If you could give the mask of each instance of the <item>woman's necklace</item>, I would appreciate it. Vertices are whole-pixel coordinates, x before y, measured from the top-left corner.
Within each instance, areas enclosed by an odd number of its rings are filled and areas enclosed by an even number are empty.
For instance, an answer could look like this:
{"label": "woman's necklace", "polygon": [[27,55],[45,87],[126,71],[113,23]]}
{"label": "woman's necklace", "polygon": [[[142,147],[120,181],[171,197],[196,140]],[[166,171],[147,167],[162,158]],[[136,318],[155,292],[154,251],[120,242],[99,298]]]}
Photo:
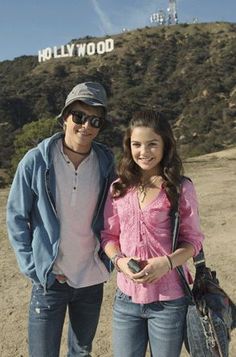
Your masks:
{"label": "woman's necklace", "polygon": [[68,150],[76,154],[84,156],[88,155],[91,151],[91,147],[90,150],[87,152],[82,152],[84,153],[76,151],[72,149],[65,144],[65,142],[63,142],[63,146]]}
{"label": "woman's necklace", "polygon": [[156,176],[154,177],[150,180],[147,181],[143,183],[138,186],[138,190],[140,202],[143,203],[146,197],[147,193],[150,188],[150,186],[151,186],[157,181],[158,177],[160,181],[161,177],[160,176]]}

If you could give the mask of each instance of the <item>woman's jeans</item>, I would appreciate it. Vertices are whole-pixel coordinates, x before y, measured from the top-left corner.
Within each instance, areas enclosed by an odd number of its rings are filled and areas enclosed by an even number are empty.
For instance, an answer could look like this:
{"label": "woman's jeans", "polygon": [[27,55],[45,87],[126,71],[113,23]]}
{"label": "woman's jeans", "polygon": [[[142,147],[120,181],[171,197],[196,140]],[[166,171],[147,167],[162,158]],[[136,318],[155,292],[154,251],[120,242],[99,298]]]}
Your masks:
{"label": "woman's jeans", "polygon": [[186,315],[188,304],[188,298],[184,297],[170,301],[160,301],[148,304],[137,304],[132,302],[131,297],[127,296],[117,289],[113,310],[113,344],[115,357],[145,357],[148,341],[152,357],[176,357],[180,356],[184,335]]}
{"label": "woman's jeans", "polygon": [[69,317],[68,346],[68,357],[78,357],[91,356],[92,343],[97,327],[103,295],[103,284],[96,285],[77,289],[70,287],[67,283],[61,284],[57,280],[48,290],[46,294],[41,285],[33,285],[29,313],[29,357],[58,357],[59,353],[62,333],[67,307],[68,307]]}

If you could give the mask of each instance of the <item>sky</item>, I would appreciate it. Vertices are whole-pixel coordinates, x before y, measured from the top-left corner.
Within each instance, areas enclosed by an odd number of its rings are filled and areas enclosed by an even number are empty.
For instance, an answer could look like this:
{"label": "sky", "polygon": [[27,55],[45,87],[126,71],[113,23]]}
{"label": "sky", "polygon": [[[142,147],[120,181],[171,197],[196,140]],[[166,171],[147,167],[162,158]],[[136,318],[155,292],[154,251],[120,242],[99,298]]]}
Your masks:
{"label": "sky", "polygon": [[[87,36],[94,36],[101,37],[121,33],[124,29],[131,30],[151,25],[149,20],[152,13],[161,9],[166,11],[168,7],[168,0],[0,0],[0,61],[7,60],[12,60],[17,57],[25,55],[38,55],[38,51],[48,47],[59,46],[64,45],[74,39],[78,39]],[[217,21],[232,22],[236,23],[236,0],[176,0],[179,23],[191,23],[196,17],[199,22],[213,22]]]}

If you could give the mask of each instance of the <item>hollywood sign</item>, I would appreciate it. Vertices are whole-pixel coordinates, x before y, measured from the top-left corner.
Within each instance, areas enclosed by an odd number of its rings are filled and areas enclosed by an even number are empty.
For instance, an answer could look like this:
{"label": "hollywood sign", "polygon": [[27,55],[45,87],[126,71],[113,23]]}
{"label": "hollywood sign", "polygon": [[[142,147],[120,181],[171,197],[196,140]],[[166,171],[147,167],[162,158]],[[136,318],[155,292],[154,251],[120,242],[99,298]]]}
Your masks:
{"label": "hollywood sign", "polygon": [[51,59],[52,58],[62,58],[75,56],[82,57],[86,55],[91,56],[95,54],[102,54],[113,51],[114,47],[114,40],[110,38],[103,41],[100,41],[96,43],[94,42],[75,44],[76,43],[71,44],[63,45],[59,47],[55,46],[52,48],[49,47],[38,51],[38,61],[43,62]]}

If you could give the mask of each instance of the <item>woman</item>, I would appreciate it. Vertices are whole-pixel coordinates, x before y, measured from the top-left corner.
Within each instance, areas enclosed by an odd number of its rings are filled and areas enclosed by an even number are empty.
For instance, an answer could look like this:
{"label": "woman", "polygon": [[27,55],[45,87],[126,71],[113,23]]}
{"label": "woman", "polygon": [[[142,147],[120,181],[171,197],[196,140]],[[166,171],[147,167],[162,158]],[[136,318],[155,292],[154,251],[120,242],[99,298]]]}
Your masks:
{"label": "woman", "polygon": [[[118,179],[112,184],[105,208],[105,225],[102,234],[102,242],[103,248],[114,264],[118,272],[117,277],[117,289],[113,311],[113,345],[115,357],[144,357],[148,343],[153,357],[179,357],[182,347],[188,299],[185,295],[182,285],[175,267],[184,265],[184,270],[191,283],[191,278],[185,262],[199,252],[204,237],[200,230],[196,194],[192,182],[182,176],[182,164],[176,150],[176,143],[170,125],[162,112],[144,111],[135,113],[126,132],[124,139],[124,152],[118,168]],[[176,251],[172,252],[170,212],[179,205],[180,215],[179,245]],[[131,258],[137,261],[141,271],[135,273],[130,263]]]}

